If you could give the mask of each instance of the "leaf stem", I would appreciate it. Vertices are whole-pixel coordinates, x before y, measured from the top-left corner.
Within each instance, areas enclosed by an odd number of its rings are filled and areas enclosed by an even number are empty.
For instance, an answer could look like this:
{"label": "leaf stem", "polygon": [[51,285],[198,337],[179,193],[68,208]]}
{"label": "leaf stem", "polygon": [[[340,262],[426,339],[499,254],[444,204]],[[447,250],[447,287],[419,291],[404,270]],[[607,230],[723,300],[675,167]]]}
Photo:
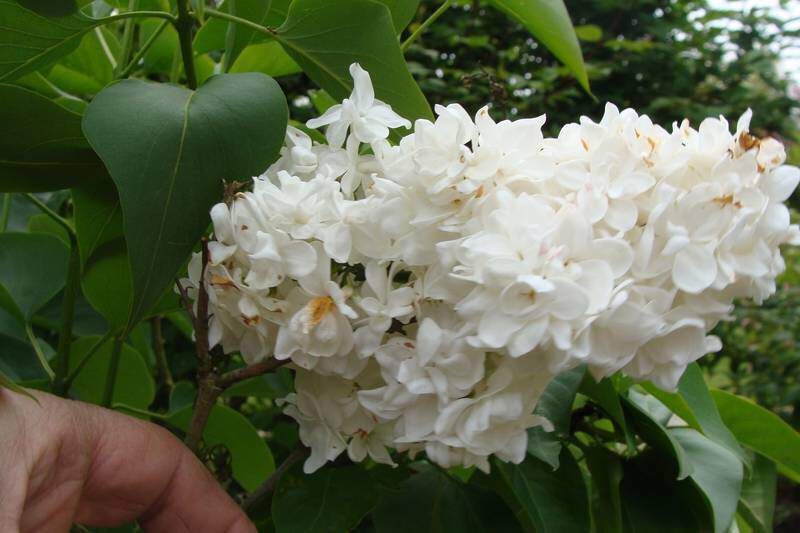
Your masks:
{"label": "leaf stem", "polygon": [[135,407],[120,403],[115,403],[110,407],[114,410],[118,410],[127,411],[131,413],[158,419],[163,420],[169,418],[169,415],[161,413],[152,412],[144,409],[140,409]]}
{"label": "leaf stem", "polygon": [[160,35],[171,22],[165,20],[160,24],[150,36],[139,48],[136,53],[124,69],[119,74],[118,78],[123,78],[128,77]]}
{"label": "leaf stem", "polygon": [[162,18],[174,23],[176,22],[177,18],[176,16],[164,11],[130,11],[121,13],[98,19],[96,19],[96,23],[101,24],[106,24],[132,18]]}
{"label": "leaf stem", "polygon": [[10,215],[11,207],[11,203],[12,197],[11,193],[5,193],[3,198],[3,202],[2,213],[0,216],[0,233],[5,232],[7,228]]}
{"label": "leaf stem", "polygon": [[109,339],[116,333],[110,330],[94,344],[84,356],[72,372],[71,371],[65,380],[65,386],[68,390],[72,383],[89,361]]}
{"label": "leaf stem", "polygon": [[[130,18],[124,21],[124,25],[122,39],[122,48],[119,61],[118,66],[115,70],[118,74],[120,68],[127,64],[133,47],[134,31],[134,20]],[[138,6],[138,0],[129,0],[128,5],[128,12],[135,12]]]}
{"label": "leaf stem", "polygon": [[66,230],[71,239],[77,237],[75,230],[72,226],[71,223],[59,215],[33,194],[29,193],[24,193],[24,197],[38,208],[43,213],[51,218]]}
{"label": "leaf stem", "polygon": [[51,381],[55,378],[55,374],[50,366],[38,341],[34,333],[30,322],[26,322],[25,327],[26,334],[43,369]]}
{"label": "leaf stem", "polygon": [[54,392],[60,396],[65,396],[68,390],[66,379],[69,369],[69,360],[72,341],[72,332],[75,310],[75,304],[78,292],[80,276],[80,257],[77,239],[71,236],[70,241],[70,252],[66,282],[64,290],[62,303],[61,322],[58,340],[58,354],[59,358],[54,381]]}
{"label": "leaf stem", "polygon": [[181,52],[184,65],[184,70],[187,80],[187,86],[193,90],[197,89],[198,84],[195,69],[192,45],[192,30],[194,19],[190,13],[188,4],[189,0],[177,0],[178,14],[177,18],[173,23],[178,32]]}
{"label": "leaf stem", "polygon": [[243,18],[213,9],[207,8],[205,12],[209,17],[225,20],[236,23],[249,28],[253,30],[270,36],[274,38],[277,38],[275,30],[258,24]]}
{"label": "leaf stem", "polygon": [[105,407],[111,407],[116,382],[118,373],[123,343],[124,338],[120,335],[115,338],[109,363],[106,379],[104,392],[101,405]]}
{"label": "leaf stem", "polygon": [[245,511],[249,510],[252,506],[270,494],[275,490],[277,483],[285,472],[295,463],[304,458],[309,454],[308,450],[304,448],[298,448],[291,452],[287,457],[266,481],[259,487],[245,498],[241,506]]}
{"label": "leaf stem", "polygon": [[[228,72],[232,64],[233,57],[232,52],[235,44],[237,25],[234,21],[229,21],[226,32],[225,43],[225,48],[223,56],[222,65],[223,72]],[[231,13],[236,13],[236,0],[227,0],[228,8]]]}
{"label": "leaf stem", "polygon": [[431,15],[402,43],[401,49],[404,53],[410,45],[432,24],[450,7],[452,0],[445,0]]}

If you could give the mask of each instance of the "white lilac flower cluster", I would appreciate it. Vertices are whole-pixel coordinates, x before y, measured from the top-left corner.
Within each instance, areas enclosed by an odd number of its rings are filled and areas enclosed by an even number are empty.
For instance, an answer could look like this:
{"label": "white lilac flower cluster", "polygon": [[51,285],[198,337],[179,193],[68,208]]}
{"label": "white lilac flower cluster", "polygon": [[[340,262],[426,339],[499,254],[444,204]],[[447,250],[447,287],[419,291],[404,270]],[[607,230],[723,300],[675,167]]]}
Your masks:
{"label": "white lilac flower cluster", "polygon": [[[351,96],[307,124],[311,129],[326,126],[326,143],[315,142],[304,132],[290,126],[280,159],[246,191],[212,209],[214,236],[205,280],[211,300],[210,344],[241,354],[249,364],[270,357],[293,363],[296,392],[286,398],[285,412],[299,423],[301,441],[312,450],[304,469],[310,473],[346,450],[351,459],[393,464],[389,449],[425,454],[443,467],[461,465],[489,469],[488,456],[518,463],[525,457],[528,427],[551,425],[532,411],[552,377],[584,362],[596,379],[618,372],[673,390],[688,363],[720,348],[720,340],[705,334],[730,312],[734,298],[762,300],[775,291],[775,277],[785,268],[778,245],[800,241],[800,233],[784,203],[799,182],[800,170],[783,164],[784,147],[773,139],[757,139],[748,133],[751,112],[744,113],[732,135],[725,119],[707,119],[695,130],[685,121],[666,130],[630,109],[620,111],[609,103],[599,124],[586,118],[564,127],[556,139],[542,136],[543,117],[495,123],[485,107],[472,119],[460,105],[436,106],[436,121],[417,120],[411,133],[391,145],[390,129],[412,125],[375,98],[369,75],[355,63],[350,69],[356,86]],[[197,288],[202,260],[195,256],[189,276]]]}

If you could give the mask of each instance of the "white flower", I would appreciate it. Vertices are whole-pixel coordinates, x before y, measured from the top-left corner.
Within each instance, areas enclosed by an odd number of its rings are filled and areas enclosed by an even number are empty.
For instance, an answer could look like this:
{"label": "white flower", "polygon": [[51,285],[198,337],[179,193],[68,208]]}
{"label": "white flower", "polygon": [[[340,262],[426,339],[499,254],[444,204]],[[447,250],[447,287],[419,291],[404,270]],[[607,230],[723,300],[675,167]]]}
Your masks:
{"label": "white flower", "polygon": [[[472,119],[460,105],[436,106],[436,121],[421,120],[395,147],[388,140],[389,129],[409,124],[374,96],[369,74],[353,64],[353,95],[308,124],[327,127],[327,143],[316,143],[299,129],[288,128],[280,158],[244,192],[210,210],[214,231],[203,281],[209,296],[209,345],[240,353],[248,364],[270,357],[293,362],[296,392],[285,399],[285,412],[299,423],[301,441],[312,450],[304,471],[312,472],[346,451],[351,460],[395,464],[391,453],[424,453],[443,468],[458,465],[489,470],[489,456],[516,463],[525,459],[528,427],[550,423],[532,413],[551,378],[583,363],[597,380],[618,372],[674,390],[687,365],[722,346],[708,331],[729,314],[737,297],[761,302],[775,291],[775,279],[785,267],[779,246],[800,241],[800,232],[785,203],[800,182],[800,169],[784,166],[784,148],[774,139],[757,139],[748,132],[751,112],[744,113],[732,134],[724,117],[705,119],[696,130],[685,120],[668,131],[641,114],[609,104],[598,123],[586,117],[563,127],[556,139],[542,136],[544,117],[495,122],[484,107]],[[201,284],[201,253],[190,261],[187,291],[195,299]]]}
{"label": "white flower", "polygon": [[410,122],[393,112],[390,106],[374,98],[374,92],[369,74],[356,63],[350,65],[350,72],[354,82],[354,88],[350,98],[343,100],[342,104],[338,104],[331,107],[319,118],[309,120],[306,125],[310,128],[317,128],[327,125],[326,136],[331,147],[339,148],[343,145],[349,128],[351,134],[360,142],[371,143],[387,138],[390,128],[411,127]]}

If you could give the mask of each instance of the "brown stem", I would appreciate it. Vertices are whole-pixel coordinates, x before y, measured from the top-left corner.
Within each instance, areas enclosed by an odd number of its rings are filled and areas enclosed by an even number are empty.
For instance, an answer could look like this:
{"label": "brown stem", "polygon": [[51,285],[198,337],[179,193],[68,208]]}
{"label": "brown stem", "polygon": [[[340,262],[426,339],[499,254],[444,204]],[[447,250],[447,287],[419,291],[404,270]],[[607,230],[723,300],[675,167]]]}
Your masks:
{"label": "brown stem", "polygon": [[279,360],[272,358],[267,359],[267,360],[230,371],[222,375],[217,382],[218,386],[224,390],[234,384],[247,379],[261,375],[276,369],[290,362],[290,360]]}
{"label": "brown stem", "polygon": [[242,504],[242,508],[247,512],[256,503],[272,493],[281,477],[291,466],[308,455],[308,450],[304,448],[299,448],[290,453],[290,454],[264,483],[253,492],[246,497]]}
{"label": "brown stem", "polygon": [[205,427],[210,416],[217,399],[222,391],[216,384],[216,376],[212,374],[199,378],[198,389],[198,393],[188,431],[187,430],[185,441],[186,446],[193,452],[197,454],[199,450],[199,445],[202,439]]}

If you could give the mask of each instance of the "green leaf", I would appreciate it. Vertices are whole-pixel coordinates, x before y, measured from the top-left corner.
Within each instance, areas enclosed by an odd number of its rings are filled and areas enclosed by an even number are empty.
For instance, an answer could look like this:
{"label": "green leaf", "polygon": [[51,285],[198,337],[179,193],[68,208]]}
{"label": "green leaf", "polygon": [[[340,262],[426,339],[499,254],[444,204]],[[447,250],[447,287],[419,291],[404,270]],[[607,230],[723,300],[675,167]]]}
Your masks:
{"label": "green leaf", "polygon": [[602,29],[598,26],[593,24],[589,24],[585,25],[575,26],[575,32],[578,38],[583,41],[592,42],[596,42],[601,40],[603,35]]}
{"label": "green leaf", "polygon": [[756,533],[769,533],[773,531],[773,519],[775,508],[777,476],[776,468],[774,463],[760,454],[755,454],[752,462],[751,475],[743,480],[741,495],[738,507],[739,513]]}
{"label": "green leaf", "polygon": [[431,466],[418,473],[413,475],[395,488],[387,488],[381,491],[379,501],[372,514],[373,523],[378,533],[404,533],[412,531],[416,533],[452,533],[488,531],[474,509],[463,484],[449,476],[439,468]]}
{"label": "green leaf", "polygon": [[[112,403],[119,403],[140,409],[147,409],[155,398],[155,385],[147,365],[140,353],[127,344],[123,344],[113,394]],[[71,390],[80,400],[101,405],[106,385],[108,369],[111,359],[113,348],[113,342],[106,342],[89,360],[74,380]],[[74,371],[80,362],[101,337],[99,336],[80,337],[73,342],[70,352],[70,371]]]}
{"label": "green leaf", "polygon": [[627,398],[620,397],[627,419],[631,420],[634,428],[640,437],[663,456],[671,457],[673,461],[673,476],[679,480],[686,479],[692,472],[692,464],[679,442],[662,426],[657,417],[636,403]]}
{"label": "green leaf", "polygon": [[551,465],[553,469],[557,469],[561,445],[560,438],[569,433],[571,409],[577,392],[586,370],[585,364],[556,376],[550,383],[549,383],[538,402],[534,413],[547,419],[553,424],[553,431],[548,432],[539,426],[528,429],[528,453]]}
{"label": "green leaf", "polygon": [[114,79],[112,63],[104,48],[104,44],[113,58],[119,54],[120,46],[113,33],[99,29],[85,33],[78,48],[54,65],[46,76],[49,81],[63,90],[74,95],[93,96]]}
{"label": "green leaf", "polygon": [[524,25],[532,35],[548,48],[553,54],[557,58],[572,71],[582,87],[591,94],[585,66],[579,42],[563,0],[488,0],[489,3]]}
{"label": "green leaf", "polygon": [[790,475],[800,478],[800,435],[777,415],[759,406],[745,398],[734,395],[724,391],[712,389],[711,394],[718,408],[723,421],[741,444],[770,459],[787,470]]}
{"label": "green leaf", "polygon": [[32,1],[0,0],[0,81],[15,79],[49,64],[68,54],[78,46],[84,34],[96,25],[96,21],[75,10],[75,2],[60,2],[56,3],[39,0]]}
{"label": "green leaf", "polygon": [[620,485],[622,478],[622,464],[618,455],[601,446],[593,446],[584,449],[588,468],[591,474],[592,498],[592,510],[593,520],[597,533],[613,533],[622,531],[622,504],[620,496]]}
{"label": "green leaf", "polygon": [[668,431],[680,444],[691,461],[693,468],[690,478],[704,495],[713,517],[715,533],[722,533],[727,531],[734,518],[742,484],[743,472],[743,465],[737,456],[727,448],[707,438],[695,430],[688,428],[673,428]]}
{"label": "green leaf", "polygon": [[283,49],[277,42],[266,42],[249,46],[243,50],[234,63],[230,70],[231,73],[258,72],[274,77],[278,77],[296,73],[302,70],[297,64]]}
{"label": "green leaf", "polygon": [[514,508],[519,507],[538,533],[570,531],[589,531],[591,522],[587,489],[578,464],[567,448],[562,448],[559,460],[560,467],[554,471],[548,464],[529,456],[519,465],[497,461],[493,461],[493,467],[506,486],[518,505],[510,505]]}
{"label": "green leaf", "polygon": [[397,113],[412,121],[419,118],[432,118],[430,107],[410,73],[395,35],[391,14],[385,5],[369,0],[339,0],[335,3],[327,0],[296,0],[291,4],[286,22],[277,30],[276,38],[310,78],[334,98],[340,100],[348,97],[352,89],[349,67],[351,63],[357,62],[370,73],[377,97],[392,106]]}
{"label": "green leaf", "polygon": [[[234,479],[248,491],[253,491],[267,479],[275,469],[274,460],[270,450],[265,442],[259,435],[257,431],[243,415],[226,406],[216,405],[212,410],[203,434],[203,440],[208,448],[221,445],[228,449],[231,455],[231,466]],[[172,414],[167,418],[167,422],[185,432],[189,426],[192,414],[192,407],[186,407]]]}
{"label": "green leaf", "polygon": [[34,313],[58,293],[64,285],[67,271],[68,251],[66,246],[56,237],[44,234],[32,234],[2,233],[0,237],[0,306],[22,323],[29,322]]}
{"label": "green leaf", "polygon": [[341,467],[325,467],[309,475],[303,473],[301,464],[297,464],[280,479],[272,504],[272,512],[276,533],[293,532],[313,533],[349,531],[356,527],[376,503],[377,495],[372,481],[367,471],[356,465]]}
{"label": "green leaf", "polygon": [[105,318],[110,329],[115,331],[126,326],[130,314],[130,310],[133,299],[132,275],[124,239],[119,238],[101,246],[86,263],[81,282],[83,292],[87,300],[96,311]]}
{"label": "green leaf", "polygon": [[702,372],[695,362],[687,368],[678,385],[678,393],[670,393],[662,391],[650,383],[641,384],[645,389],[691,426],[734,453],[745,465],[749,464],[749,459],[731,432],[724,424],[717,408],[705,382]]}
{"label": "green leaf", "polygon": [[64,227],[49,216],[44,214],[38,214],[31,217],[28,221],[28,231],[31,233],[38,233],[51,235],[57,237],[66,246],[70,246],[70,239],[69,235]]}
{"label": "green leaf", "polygon": [[209,208],[220,198],[222,179],[245,179],[259,174],[274,160],[283,141],[288,113],[285,99],[277,83],[266,75],[252,73],[215,76],[196,91],[136,80],[126,80],[110,86],[95,97],[84,116],[84,131],[91,144],[104,161],[119,193],[135,293],[127,322],[130,327],[155,303],[172,281],[197,241],[207,227]]}
{"label": "green leaf", "polygon": [[387,6],[391,13],[395,30],[398,35],[406,28],[413,19],[419,7],[420,0],[376,0]]}
{"label": "green leaf", "polygon": [[90,182],[106,174],[102,163],[86,142],[81,129],[81,116],[63,107],[46,97],[31,90],[12,85],[0,84],[0,122],[6,125],[0,133],[0,191],[13,192],[34,192],[63,189],[82,183]]}
{"label": "green leaf", "polygon": [[75,227],[82,265],[86,264],[90,257],[101,247],[110,242],[123,237],[123,225],[122,214],[116,189],[111,179],[106,178],[89,187],[81,187],[72,189],[72,193]]}

